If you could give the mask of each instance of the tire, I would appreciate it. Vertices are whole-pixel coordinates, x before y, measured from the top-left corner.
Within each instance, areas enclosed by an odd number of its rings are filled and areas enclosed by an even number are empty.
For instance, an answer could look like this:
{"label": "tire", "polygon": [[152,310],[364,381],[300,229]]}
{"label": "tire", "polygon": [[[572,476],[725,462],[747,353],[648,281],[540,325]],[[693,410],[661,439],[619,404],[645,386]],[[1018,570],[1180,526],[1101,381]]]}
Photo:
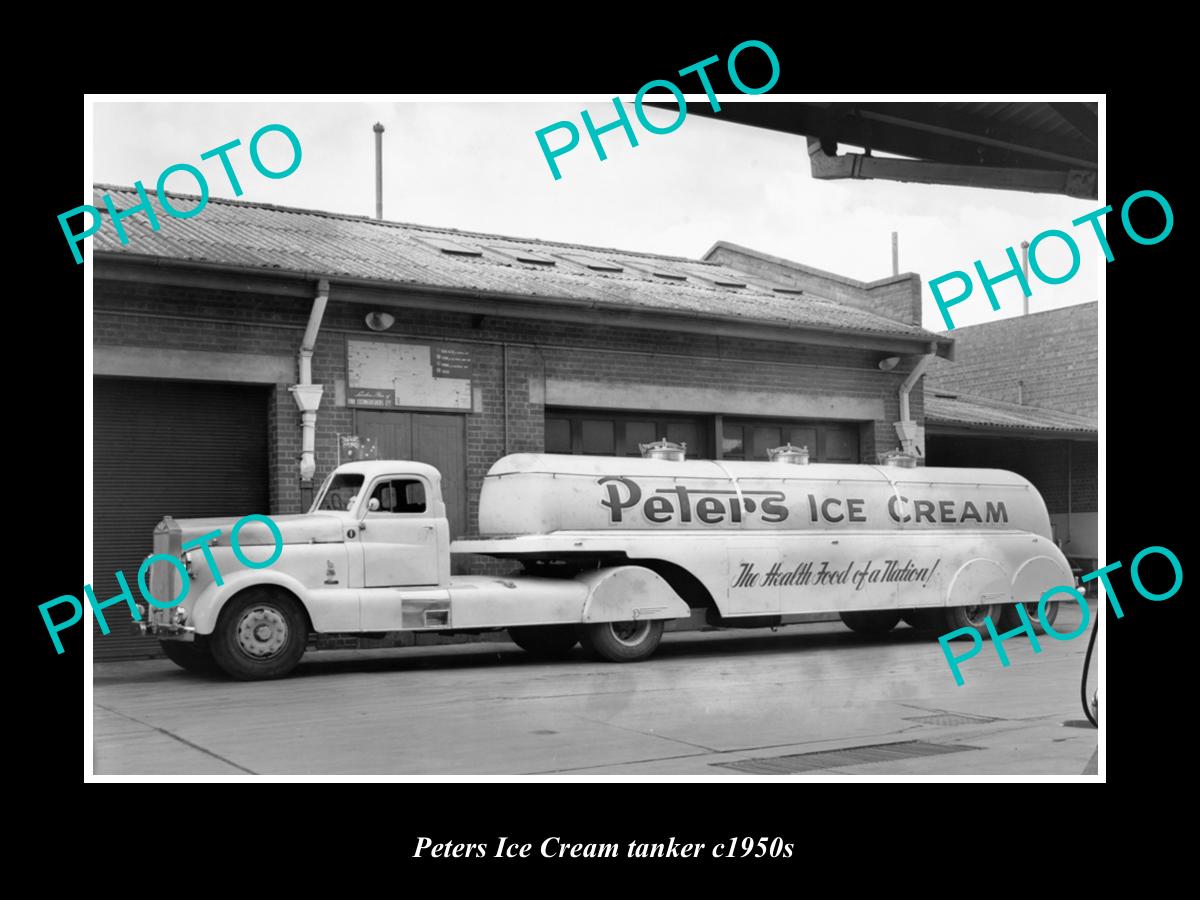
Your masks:
{"label": "tire", "polygon": [[189,672],[200,674],[216,674],[221,671],[220,667],[212,656],[207,646],[197,641],[187,642],[168,640],[160,640],[159,644],[166,657],[181,668]]}
{"label": "tire", "polygon": [[[1005,631],[1020,627],[1021,623],[1014,604],[1005,607],[999,628]],[[1027,602],[1023,604],[1027,615],[1035,633],[1041,635],[1047,633],[1037,613],[1038,602]],[[1045,613],[1047,623],[1053,626],[1058,616],[1060,601],[1051,601],[1046,604]]]}
{"label": "tire", "polygon": [[589,655],[615,662],[632,662],[648,658],[657,647],[663,634],[664,620],[642,620],[641,621],[609,622],[581,625],[578,632],[580,641]]}
{"label": "tire", "polygon": [[906,610],[901,613],[901,619],[915,630],[924,632],[929,631],[935,631],[941,629],[944,623],[944,610],[939,608],[919,608]]}
{"label": "tire", "polygon": [[989,633],[984,623],[986,618],[990,617],[994,626],[1000,622],[1005,611],[1005,606],[1001,604],[981,604],[973,606],[962,606],[948,607],[944,609],[944,620],[945,632],[966,628],[972,629],[982,636],[987,637]]}
{"label": "tire", "polygon": [[901,616],[900,612],[895,610],[844,612],[840,614],[843,622],[849,629],[855,632],[865,634],[883,634],[889,632],[899,623]]}
{"label": "tire", "polygon": [[533,656],[541,658],[561,658],[571,651],[580,640],[575,625],[558,625],[556,626],[535,626],[508,628],[508,635],[515,644]]}
{"label": "tire", "polygon": [[287,594],[277,591],[255,588],[241,593],[228,603],[219,616],[217,626],[210,640],[213,658],[224,672],[240,680],[256,680],[278,678],[286,675],[292,671],[304,653],[308,634],[306,618],[297,601]]}

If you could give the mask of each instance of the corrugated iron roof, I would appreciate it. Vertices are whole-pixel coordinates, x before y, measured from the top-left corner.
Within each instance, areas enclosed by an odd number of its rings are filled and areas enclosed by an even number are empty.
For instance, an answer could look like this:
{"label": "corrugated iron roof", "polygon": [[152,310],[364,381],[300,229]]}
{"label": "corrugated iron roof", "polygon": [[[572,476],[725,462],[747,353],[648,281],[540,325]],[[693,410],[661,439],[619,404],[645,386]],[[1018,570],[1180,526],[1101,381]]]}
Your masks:
{"label": "corrugated iron roof", "polygon": [[[600,306],[646,311],[674,312],[836,332],[937,340],[936,334],[822,297],[777,293],[779,285],[719,264],[662,255],[384,221],[335,213],[215,198],[196,216],[182,220],[165,214],[154,191],[150,189],[160,228],[153,232],[144,213],[122,220],[130,241],[123,246],[109,221],[93,237],[95,253],[131,258],[174,260],[325,277],[363,279],[405,286],[425,286],[498,295],[591,301]],[[107,192],[118,211],[134,207],[140,200],[134,187],[94,185],[96,207],[105,210],[100,196]],[[185,212],[199,201],[198,196],[168,193],[172,207]],[[446,242],[461,246],[467,253],[444,250]]]}
{"label": "corrugated iron roof", "polygon": [[925,395],[925,416],[927,425],[974,427],[1007,431],[1059,433],[1066,435],[1095,436],[1099,433],[1097,420],[1059,411],[1021,405],[981,397],[947,393],[927,388]]}

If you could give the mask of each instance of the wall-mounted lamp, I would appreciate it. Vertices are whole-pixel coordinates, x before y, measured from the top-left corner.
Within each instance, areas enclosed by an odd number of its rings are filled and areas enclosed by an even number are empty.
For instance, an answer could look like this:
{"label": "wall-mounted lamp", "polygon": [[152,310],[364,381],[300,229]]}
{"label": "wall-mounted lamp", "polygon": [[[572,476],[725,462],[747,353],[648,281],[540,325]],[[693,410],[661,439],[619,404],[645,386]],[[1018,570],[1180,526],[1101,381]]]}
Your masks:
{"label": "wall-mounted lamp", "polygon": [[879,360],[878,367],[881,371],[888,372],[896,368],[900,361],[900,357],[896,356],[892,356]]}
{"label": "wall-mounted lamp", "polygon": [[374,331],[386,331],[395,323],[395,317],[390,314],[383,312],[373,311],[367,315],[365,321],[368,328]]}

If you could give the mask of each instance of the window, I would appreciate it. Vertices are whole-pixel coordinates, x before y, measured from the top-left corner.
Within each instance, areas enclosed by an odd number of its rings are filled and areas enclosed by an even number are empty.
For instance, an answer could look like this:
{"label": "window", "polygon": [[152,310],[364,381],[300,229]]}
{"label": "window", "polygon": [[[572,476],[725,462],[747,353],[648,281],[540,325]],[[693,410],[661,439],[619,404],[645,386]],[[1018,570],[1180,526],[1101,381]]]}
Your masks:
{"label": "window", "polygon": [[808,448],[811,461],[833,463],[859,463],[859,429],[857,424],[848,423],[775,420],[750,420],[725,417],[722,426],[722,453],[724,459],[753,460],[768,460],[767,450],[789,443],[795,446]]}
{"label": "window", "polygon": [[582,423],[582,448],[584,454],[605,455],[612,455],[615,449],[614,430],[614,423],[610,420],[592,420],[584,419]]}
{"label": "window", "polygon": [[687,458],[692,459],[712,458],[710,449],[713,424],[711,417],[690,417],[652,412],[606,412],[594,410],[547,409],[545,447],[548,453],[640,457],[639,443],[652,443],[662,438],[687,445]]}
{"label": "window", "polygon": [[811,462],[856,463],[860,461],[860,424],[856,422],[796,419],[757,419],[748,417],[674,414],[649,411],[624,412],[552,407],[546,409],[545,448],[548,453],[640,457],[639,445],[662,439],[687,445],[687,459],[768,460],[767,450],[789,443],[809,449]]}
{"label": "window", "polygon": [[545,429],[545,448],[547,453],[571,453],[571,421],[563,418],[547,418]]}
{"label": "window", "polygon": [[349,509],[353,504],[363,484],[364,478],[363,474],[348,474],[331,475],[315,508],[319,510],[334,510],[341,511]]}
{"label": "window", "polygon": [[374,513],[399,514],[420,514],[426,511],[426,497],[424,485],[420,480],[395,478],[381,480],[375,484],[368,502],[368,511]]}

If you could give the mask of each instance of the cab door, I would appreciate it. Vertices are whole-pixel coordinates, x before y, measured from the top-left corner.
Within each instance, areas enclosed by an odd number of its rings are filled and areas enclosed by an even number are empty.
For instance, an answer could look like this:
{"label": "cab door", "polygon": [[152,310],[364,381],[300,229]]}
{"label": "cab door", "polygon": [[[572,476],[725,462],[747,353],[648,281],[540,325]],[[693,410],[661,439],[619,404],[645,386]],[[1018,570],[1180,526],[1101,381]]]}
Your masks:
{"label": "cab door", "polygon": [[430,485],[415,474],[377,477],[370,487],[358,536],[363,551],[364,587],[437,585],[440,554],[449,550],[440,545],[438,521],[431,502]]}

